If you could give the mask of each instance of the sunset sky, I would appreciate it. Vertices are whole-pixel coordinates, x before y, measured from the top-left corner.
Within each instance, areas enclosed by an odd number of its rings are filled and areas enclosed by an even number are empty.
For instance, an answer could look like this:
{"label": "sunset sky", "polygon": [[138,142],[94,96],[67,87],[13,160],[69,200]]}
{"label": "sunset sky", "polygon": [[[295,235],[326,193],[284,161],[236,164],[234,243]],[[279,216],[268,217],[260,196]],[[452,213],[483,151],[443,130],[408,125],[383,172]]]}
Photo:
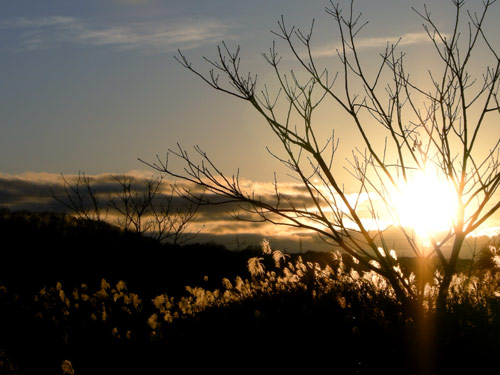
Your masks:
{"label": "sunset sky", "polygon": [[[225,40],[232,48],[241,45],[244,70],[258,73],[260,82],[272,80],[273,73],[262,57],[276,38],[270,31],[275,29],[282,14],[287,24],[307,29],[315,18],[314,52],[323,65],[331,64],[335,72],[335,50],[339,37],[332,19],[324,11],[327,1],[265,0],[244,1],[236,0],[84,0],[6,0],[0,6],[0,205],[26,201],[59,179],[60,174],[73,175],[82,170],[89,175],[117,173],[153,174],[138,158],[153,161],[157,154],[163,155],[178,142],[186,148],[199,144],[228,176],[240,169],[240,175],[249,181],[265,184],[273,179],[275,170],[287,182],[287,175],[266,151],[266,146],[278,146],[265,122],[245,103],[211,89],[174,59],[177,49],[181,50],[197,68],[207,71],[202,56],[215,57],[217,44]],[[402,37],[401,48],[413,51],[410,67],[433,66],[427,51],[432,50],[420,20],[410,7],[421,10],[426,2],[441,30],[448,31],[453,23],[452,1],[394,0],[356,0],[355,7],[369,23],[359,37],[357,46],[369,56],[375,56],[388,42]],[[500,4],[494,4],[487,16],[487,30],[493,45],[500,49]],[[347,123],[335,130],[341,139],[338,160],[343,161],[353,148],[352,130]],[[287,64],[288,51],[283,44],[280,49]],[[350,1],[340,0],[340,4],[348,8]],[[468,1],[473,6],[478,6],[480,1]],[[329,123],[325,117],[318,120]],[[500,137],[500,131],[491,137]]]}

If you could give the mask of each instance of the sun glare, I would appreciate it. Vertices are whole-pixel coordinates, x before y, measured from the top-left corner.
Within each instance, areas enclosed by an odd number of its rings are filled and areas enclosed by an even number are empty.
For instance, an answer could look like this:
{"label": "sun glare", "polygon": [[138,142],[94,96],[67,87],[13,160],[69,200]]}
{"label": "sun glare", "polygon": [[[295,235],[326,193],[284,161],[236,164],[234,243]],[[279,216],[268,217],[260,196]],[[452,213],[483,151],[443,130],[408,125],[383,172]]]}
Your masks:
{"label": "sun glare", "polygon": [[431,236],[440,232],[446,231],[452,227],[455,219],[457,208],[456,194],[450,183],[443,178],[439,178],[437,172],[430,167],[424,170],[413,173],[406,182],[399,184],[399,191],[395,193],[394,200],[397,215],[399,218],[399,225],[404,227],[413,229],[417,235],[423,239],[427,239]]}

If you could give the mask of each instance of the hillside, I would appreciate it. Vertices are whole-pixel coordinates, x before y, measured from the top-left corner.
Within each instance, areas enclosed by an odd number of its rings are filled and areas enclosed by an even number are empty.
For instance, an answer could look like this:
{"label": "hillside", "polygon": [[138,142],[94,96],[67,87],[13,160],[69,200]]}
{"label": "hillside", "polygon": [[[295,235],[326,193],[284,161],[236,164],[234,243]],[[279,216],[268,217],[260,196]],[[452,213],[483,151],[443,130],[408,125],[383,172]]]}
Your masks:
{"label": "hillside", "polygon": [[[341,374],[411,373],[419,349],[415,344],[419,334],[414,321],[405,317],[398,302],[382,279],[356,265],[358,277],[350,271],[353,264],[349,257],[337,258],[326,252],[309,252],[301,254],[282,254],[280,263],[288,262],[286,268],[276,267],[274,256],[252,247],[236,253],[214,243],[173,246],[120,230],[108,224],[78,221],[65,215],[53,213],[10,212],[3,209],[0,213],[0,235],[2,239],[2,261],[0,265],[0,373],[7,370],[1,363],[13,363],[11,374],[60,374],[62,361],[71,360],[77,374],[167,373],[173,365],[189,366],[191,370],[228,369],[236,362],[259,370],[267,358],[272,360],[270,367],[280,371],[306,362],[310,369],[327,370],[334,368]],[[486,365],[498,349],[500,310],[493,290],[499,286],[500,279],[493,275],[471,295],[465,279],[456,286],[459,294],[452,294],[447,315],[435,318],[433,350],[439,355],[438,368],[449,370],[451,358],[468,356]],[[250,275],[248,267],[250,258],[258,258],[267,273]],[[413,258],[404,258],[399,260],[403,270],[412,271],[416,266]],[[461,266],[464,271],[470,270],[470,261],[463,260]],[[457,369],[470,368],[471,364],[457,363]],[[389,356],[390,364],[380,360]]]}

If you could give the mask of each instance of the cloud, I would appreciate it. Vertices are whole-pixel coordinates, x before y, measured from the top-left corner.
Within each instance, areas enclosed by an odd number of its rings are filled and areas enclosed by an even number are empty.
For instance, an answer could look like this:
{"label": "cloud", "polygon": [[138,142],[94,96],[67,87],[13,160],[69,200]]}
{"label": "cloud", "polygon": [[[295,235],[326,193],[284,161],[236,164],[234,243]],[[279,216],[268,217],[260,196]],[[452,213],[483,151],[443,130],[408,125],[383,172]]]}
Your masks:
{"label": "cloud", "polygon": [[[426,32],[414,32],[412,33],[407,33],[399,36],[377,37],[373,37],[359,38],[355,40],[355,45],[358,50],[371,48],[378,49],[385,48],[387,44],[392,45],[398,43],[399,46],[405,46],[421,44],[432,43],[432,41]],[[314,57],[320,57],[337,56],[337,50],[339,50],[343,47],[339,44],[327,44],[313,49],[312,53]]]}
{"label": "cloud", "polygon": [[228,37],[228,26],[217,20],[179,20],[172,22],[166,21],[156,22],[138,22],[116,25],[109,25],[103,26],[90,24],[74,17],[50,16],[35,18],[21,18],[0,22],[0,29],[8,29],[17,30],[21,48],[25,50],[36,50],[52,48],[65,44],[93,46],[98,47],[111,47],[121,50],[139,50],[150,53],[162,53],[171,51],[179,48],[185,50],[194,48],[207,43],[217,43]]}
{"label": "cloud", "polygon": [[[37,173],[29,172],[24,174],[10,175],[0,173],[0,204],[13,209],[28,209],[47,210],[56,207],[60,209],[64,208],[53,199],[52,194],[64,199],[67,193],[63,184],[64,180],[60,174],[50,173]],[[198,215],[200,221],[215,223],[233,221],[230,214],[239,212],[241,217],[250,218],[250,214],[243,209],[241,204],[237,202],[223,204],[213,204],[200,207]],[[118,195],[123,189],[115,178],[116,174],[104,173],[96,175],[86,175],[90,180],[93,192],[104,202]],[[314,207],[313,201],[300,184],[293,182],[288,182],[277,185],[280,193],[288,198],[297,208]],[[243,190],[249,193],[255,192],[255,197],[269,203],[276,201],[274,184],[270,182],[255,182],[248,180],[241,180],[240,185]],[[144,171],[130,171],[124,175],[134,179],[133,188],[141,191],[141,181],[152,177],[152,174]],[[170,184],[174,181],[166,181],[158,197],[168,197],[171,192]],[[202,193],[199,189],[184,182],[177,182],[178,186],[196,193]],[[225,199],[211,193],[207,192],[204,197],[211,202],[220,202]],[[72,186],[76,186],[78,175],[64,175],[64,179]],[[176,197],[173,201],[174,207],[179,208],[186,206],[186,201]],[[80,179],[80,189],[85,195],[85,183]],[[283,200],[282,205],[286,206],[287,202]],[[367,199],[363,197],[362,202]]]}
{"label": "cloud", "polygon": [[4,21],[0,23],[0,29],[17,28],[26,28],[49,27],[59,27],[67,25],[73,25],[76,21],[74,17],[54,16],[49,16],[45,17],[31,18],[21,17],[14,20],[10,20]]}
{"label": "cloud", "polygon": [[0,205],[12,209],[17,209],[38,211],[42,211],[51,209],[50,189],[48,184],[44,181],[30,180],[17,177],[5,177],[0,174]]}
{"label": "cloud", "polygon": [[129,25],[104,28],[96,30],[90,29],[83,29],[78,36],[79,40],[83,43],[96,46],[113,46],[123,49],[145,49],[151,51],[169,51],[179,48],[188,49],[197,47],[205,43],[213,42],[217,42],[223,39],[226,28],[224,25],[216,21],[204,21],[191,24],[178,25],[139,23]]}
{"label": "cloud", "polygon": [[[227,212],[238,208],[237,202],[225,205],[215,205],[201,206],[195,218],[192,229],[202,228],[202,235],[196,238],[195,241],[212,240],[233,247],[239,242],[249,244],[257,243],[264,237],[273,238],[276,248],[298,249],[300,241],[304,242],[304,249],[309,248],[331,250],[331,246],[322,242],[314,232],[286,226],[274,225],[268,222],[260,223],[256,222],[235,220]],[[6,207],[14,211],[19,210],[44,211],[48,210],[63,211],[65,207],[53,200],[52,193],[63,198],[65,194],[62,175],[53,173],[27,173],[12,175],[0,173],[0,206]],[[115,174],[106,173],[95,175],[87,175],[91,180],[91,187],[104,204],[121,192],[121,187],[114,178]],[[301,193],[300,183],[281,183],[280,190],[285,194],[289,194],[294,204],[310,206],[311,200],[305,193]],[[384,233],[385,240],[393,246],[402,254],[410,255],[406,240],[397,226],[387,229]],[[274,188],[272,182],[253,182],[248,179],[241,182],[249,191],[253,190],[260,195],[262,199],[272,201],[274,192]],[[150,172],[140,171],[131,171],[124,174],[130,177],[135,176],[138,182],[151,177]],[[486,239],[499,233],[499,227],[492,228],[488,231],[479,232],[476,236],[482,236]],[[186,207],[186,201],[180,198],[175,198],[172,202],[174,209],[181,209]],[[374,224],[368,211],[361,220],[369,227]],[[65,179],[73,185],[79,175],[64,175]],[[112,222],[117,219],[116,211],[110,209],[107,219]],[[169,194],[170,188],[166,185],[162,194]],[[361,201],[365,202],[369,197],[363,196]],[[349,195],[348,199],[354,199],[354,195]]]}

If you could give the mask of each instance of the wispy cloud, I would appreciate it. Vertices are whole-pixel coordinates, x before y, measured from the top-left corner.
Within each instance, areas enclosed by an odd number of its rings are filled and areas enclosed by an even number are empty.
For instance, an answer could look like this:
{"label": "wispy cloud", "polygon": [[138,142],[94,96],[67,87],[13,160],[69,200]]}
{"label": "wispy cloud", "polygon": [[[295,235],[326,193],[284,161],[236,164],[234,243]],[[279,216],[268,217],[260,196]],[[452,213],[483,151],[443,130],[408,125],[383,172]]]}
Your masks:
{"label": "wispy cloud", "polygon": [[8,29],[17,30],[20,43],[22,49],[33,50],[51,48],[65,44],[113,47],[119,49],[135,49],[147,52],[163,53],[180,48],[185,50],[197,47],[207,43],[219,42],[223,39],[228,37],[228,26],[217,20],[189,20],[169,22],[139,22],[115,25],[109,25],[103,26],[87,23],[78,18],[59,16],[49,16],[51,17],[28,18],[21,18],[0,22],[0,29]]}
{"label": "wispy cloud", "polygon": [[[414,32],[412,33],[406,33],[399,36],[377,37],[372,37],[360,38],[355,41],[355,45],[358,50],[372,48],[376,49],[385,48],[388,44],[391,45],[398,43],[399,46],[406,46],[420,44],[433,43],[426,32]],[[342,48],[340,44],[327,44],[313,49],[313,56],[319,57],[337,56],[337,50]]]}
{"label": "wispy cloud", "polygon": [[11,28],[26,28],[49,27],[58,27],[67,25],[71,25],[75,23],[75,18],[71,17],[57,16],[47,16],[49,17],[28,18],[22,17],[1,22],[0,24],[0,28],[4,29]]}
{"label": "wispy cloud", "polygon": [[181,47],[185,49],[193,48],[208,42],[219,42],[225,35],[226,27],[217,21],[206,21],[194,24],[173,25],[175,26],[140,23],[130,25],[105,28],[98,30],[84,29],[79,35],[80,40],[85,43],[97,46],[115,46],[119,48],[130,49],[139,49],[144,48],[159,51],[167,51]]}

